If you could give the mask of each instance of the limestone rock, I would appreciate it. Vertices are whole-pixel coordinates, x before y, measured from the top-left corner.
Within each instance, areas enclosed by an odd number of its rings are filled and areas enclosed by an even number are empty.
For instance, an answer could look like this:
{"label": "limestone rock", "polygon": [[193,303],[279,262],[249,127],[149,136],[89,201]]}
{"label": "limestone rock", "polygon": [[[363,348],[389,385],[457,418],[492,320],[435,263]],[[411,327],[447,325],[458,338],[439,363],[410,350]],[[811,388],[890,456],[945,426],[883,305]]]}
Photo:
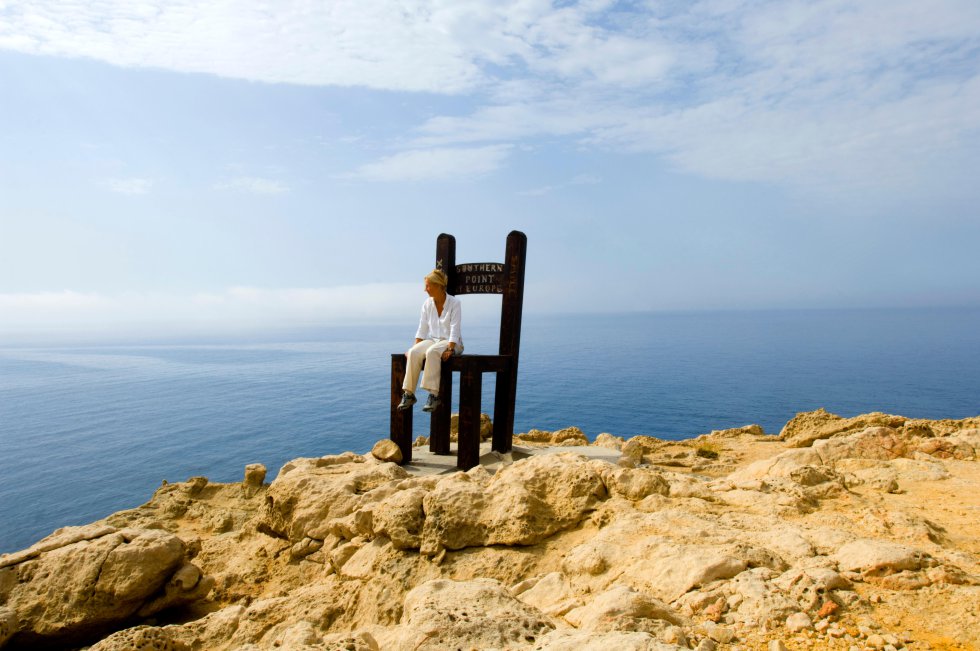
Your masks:
{"label": "limestone rock", "polygon": [[524,646],[533,644],[546,633],[554,629],[554,625],[543,614],[513,597],[497,580],[483,579],[462,582],[441,579],[427,582],[412,590],[405,596],[402,622],[407,638],[402,648],[425,650],[457,648],[476,648],[480,649],[501,648],[514,645]]}
{"label": "limestone rock", "polygon": [[582,456],[570,454],[556,454],[525,458],[502,469],[483,487],[464,474],[457,473],[442,480],[424,497],[423,506],[425,517],[420,550],[426,554],[436,554],[442,549],[459,549],[470,546],[499,544],[508,545],[526,545],[538,542],[561,530],[577,524],[605,493],[604,485],[592,466]]}
{"label": "limestone rock", "polygon": [[872,413],[846,419],[828,412],[821,408],[815,411],[800,413],[785,425],[778,437],[792,447],[807,447],[817,440],[829,438],[853,431],[875,426],[891,428],[902,428],[907,418],[880,413]]}
{"label": "limestone rock", "polygon": [[572,610],[565,615],[565,620],[581,630],[600,631],[641,631],[657,634],[663,631],[670,625],[682,625],[687,623],[665,603],[624,585],[615,585],[593,599],[590,603]]}
{"label": "limestone rock", "polygon": [[421,538],[424,522],[423,500],[427,492],[424,488],[414,487],[394,493],[372,509],[373,535],[388,537],[397,549],[418,549],[421,544]]}
{"label": "limestone rock", "polygon": [[582,431],[577,427],[572,426],[551,432],[541,430],[533,429],[525,433],[522,433],[515,436],[515,442],[522,443],[542,444],[554,446],[570,446],[589,445],[588,439]]}
{"label": "limestone rock", "polygon": [[172,635],[164,629],[144,625],[120,631],[105,638],[90,648],[89,651],[189,651],[190,647],[180,641],[173,639]]}
{"label": "limestone rock", "polygon": [[610,466],[603,463],[604,468],[601,475],[608,492],[612,495],[617,495],[633,501],[638,501],[650,495],[655,494],[666,496],[670,491],[670,485],[661,474],[653,470],[644,468],[630,469]]}
{"label": "limestone rock", "polygon": [[736,438],[746,436],[757,437],[766,436],[764,429],[759,424],[752,424],[741,427],[722,430],[713,430],[709,436],[716,436],[728,438]]}
{"label": "limestone rock", "polygon": [[797,612],[788,617],[785,625],[787,630],[794,633],[812,628],[812,622],[809,616],[803,612]]}
{"label": "limestone rock", "polygon": [[631,632],[617,631],[601,633],[570,630],[556,630],[543,636],[538,644],[532,647],[536,651],[573,651],[614,649],[618,651],[689,651],[688,646],[679,646],[658,641],[653,635],[645,632]]}
{"label": "limestone rock", "polygon": [[245,466],[243,485],[243,490],[246,497],[250,498],[257,494],[263,486],[267,473],[266,467],[262,464],[250,464]]}
{"label": "limestone rock", "polygon": [[[187,550],[183,542],[172,534],[157,530],[117,529],[91,525],[83,528],[67,528],[40,542],[20,556],[23,560],[8,565],[3,569],[15,577],[0,598],[16,615],[19,622],[18,642],[26,644],[50,640],[82,639],[138,614],[146,616],[165,608],[201,599],[211,587],[210,582],[201,580],[200,570],[186,562]],[[51,546],[56,541],[70,541],[60,546]],[[61,595],[53,600],[49,595]]]}
{"label": "limestone rock", "polygon": [[572,609],[582,605],[581,600],[577,598],[571,588],[568,577],[559,572],[553,572],[544,576],[522,582],[511,588],[511,593],[525,603],[542,611],[552,617],[559,617],[564,615]]}
{"label": "limestone rock", "polygon": [[[980,645],[980,617],[973,608],[980,583],[980,562],[973,548],[980,477],[976,462],[980,421],[913,421],[877,414],[847,420],[824,413],[795,423],[800,440],[823,428],[809,446],[794,448],[751,427],[716,432],[689,442],[636,437],[622,444],[622,466],[576,454],[539,454],[445,475],[409,476],[403,467],[351,453],[288,462],[269,485],[256,480],[217,485],[202,477],[161,487],[147,504],[86,527],[65,529],[24,551],[0,556],[0,641],[15,649],[81,647],[121,626],[135,626],[97,642],[96,651],[136,647],[206,649],[210,651],[475,649],[763,649],[783,640],[792,648],[859,647],[878,633],[885,648],[917,647],[920,640],[957,640],[970,647]],[[150,627],[149,614],[204,593],[213,584],[208,604],[193,605],[185,623]],[[127,620],[70,622],[79,600],[86,609],[124,601]],[[115,549],[145,545],[137,572],[117,571],[106,561]],[[141,576],[173,536],[183,541],[168,570],[157,578]],[[556,432],[528,433],[542,445],[579,444],[577,431],[567,427],[554,444]],[[709,449],[724,448],[724,464],[703,464],[694,454],[698,441]],[[49,629],[74,625],[73,631],[40,637],[33,629],[47,614],[51,610]],[[92,586],[90,599],[74,597],[72,586]],[[136,531],[145,542],[108,543]],[[875,484],[899,483],[899,493],[875,491]],[[30,589],[45,595],[26,607]],[[158,587],[136,599],[150,582]]]}
{"label": "limestone rock", "polygon": [[892,460],[906,455],[908,451],[906,442],[896,430],[889,427],[875,426],[863,429],[848,435],[815,442],[812,446],[826,465],[842,459],[853,458]]}
{"label": "limestone rock", "polygon": [[322,540],[329,534],[331,521],[348,516],[364,504],[372,490],[386,485],[392,486],[409,477],[408,471],[394,464],[364,464],[362,459],[341,456],[317,459],[298,459],[287,464],[268,488],[266,525],[273,531],[294,543],[307,537]]}
{"label": "limestone rock", "polygon": [[403,456],[400,448],[395,442],[389,439],[383,439],[376,442],[371,451],[373,457],[383,462],[389,462],[399,464],[403,461]]}
{"label": "limestone rock", "polygon": [[620,450],[622,448],[624,441],[622,437],[614,436],[605,432],[599,434],[591,445],[599,447],[606,447],[611,449]]}
{"label": "limestone rock", "polygon": [[11,609],[6,607],[0,606],[0,648],[18,630],[16,613]]}
{"label": "limestone rock", "polygon": [[910,547],[886,541],[872,539],[854,540],[844,545],[833,555],[841,571],[861,572],[866,575],[882,576],[908,570],[919,570],[929,555]]}
{"label": "limestone rock", "polygon": [[666,445],[665,441],[654,437],[643,435],[638,435],[626,440],[623,446],[623,451],[626,455],[627,445],[631,450],[634,448],[638,449],[640,457],[644,455],[656,453]]}
{"label": "limestone rock", "polygon": [[766,568],[754,568],[737,575],[730,581],[726,590],[733,598],[733,620],[744,623],[760,623],[774,628],[790,615],[800,609],[800,604],[772,581],[772,572]]}

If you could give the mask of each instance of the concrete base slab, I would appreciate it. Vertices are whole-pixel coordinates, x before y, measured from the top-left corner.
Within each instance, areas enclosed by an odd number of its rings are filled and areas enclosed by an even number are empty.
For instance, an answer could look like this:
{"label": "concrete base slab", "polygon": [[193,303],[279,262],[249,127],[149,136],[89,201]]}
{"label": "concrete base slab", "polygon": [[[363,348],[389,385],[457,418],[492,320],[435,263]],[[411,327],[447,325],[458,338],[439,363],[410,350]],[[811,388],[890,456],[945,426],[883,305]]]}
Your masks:
{"label": "concrete base slab", "polygon": [[[488,471],[492,473],[518,460],[536,455],[561,453],[565,452],[579,454],[592,459],[600,459],[616,464],[620,457],[620,452],[610,448],[594,446],[567,446],[533,447],[514,446],[509,453],[500,453],[492,450],[490,441],[480,445],[480,465]],[[412,452],[413,458],[412,462],[402,467],[414,475],[440,475],[458,472],[455,444],[451,444],[450,454],[440,455],[430,452],[426,446],[414,448]]]}

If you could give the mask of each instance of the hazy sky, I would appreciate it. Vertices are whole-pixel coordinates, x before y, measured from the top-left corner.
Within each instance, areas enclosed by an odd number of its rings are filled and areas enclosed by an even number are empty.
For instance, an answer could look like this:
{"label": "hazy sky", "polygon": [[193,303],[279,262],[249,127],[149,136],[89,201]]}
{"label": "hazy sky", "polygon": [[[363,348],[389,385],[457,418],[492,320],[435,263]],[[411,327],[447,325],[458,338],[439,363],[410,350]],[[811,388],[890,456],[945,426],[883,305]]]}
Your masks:
{"label": "hazy sky", "polygon": [[0,1],[0,342],[28,332],[165,331],[381,320],[413,325],[439,232],[456,234],[459,262],[500,261],[506,232],[523,229],[529,240],[526,311],[551,312],[948,305],[980,305],[980,4],[975,0],[648,1],[644,2],[512,0],[199,2],[178,0]]}

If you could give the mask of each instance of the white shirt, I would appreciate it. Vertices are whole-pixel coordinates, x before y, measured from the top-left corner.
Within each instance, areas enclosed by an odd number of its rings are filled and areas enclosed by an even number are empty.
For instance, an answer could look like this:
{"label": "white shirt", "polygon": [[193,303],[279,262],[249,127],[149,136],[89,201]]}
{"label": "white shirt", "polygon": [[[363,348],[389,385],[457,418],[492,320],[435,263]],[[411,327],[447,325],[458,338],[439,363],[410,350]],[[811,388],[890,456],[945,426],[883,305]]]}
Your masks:
{"label": "white shirt", "polygon": [[459,300],[453,296],[447,294],[441,317],[439,314],[434,300],[431,296],[423,303],[419,325],[415,338],[422,339],[447,340],[456,344],[457,348],[462,348],[461,327],[461,305]]}

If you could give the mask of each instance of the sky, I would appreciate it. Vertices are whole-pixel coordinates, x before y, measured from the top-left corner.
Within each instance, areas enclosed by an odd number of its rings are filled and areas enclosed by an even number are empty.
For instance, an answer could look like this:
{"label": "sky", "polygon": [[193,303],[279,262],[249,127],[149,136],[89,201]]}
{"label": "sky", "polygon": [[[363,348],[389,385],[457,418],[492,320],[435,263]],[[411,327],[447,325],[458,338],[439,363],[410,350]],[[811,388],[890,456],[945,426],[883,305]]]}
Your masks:
{"label": "sky", "polygon": [[[528,236],[525,313],[980,306],[980,4],[976,0],[742,1],[357,0],[264,2],[0,0],[0,343],[49,337],[225,333],[281,327],[415,322],[439,232],[456,235],[458,262],[501,261],[506,233],[520,229]],[[493,299],[467,297],[471,314],[481,319],[496,310]]]}

